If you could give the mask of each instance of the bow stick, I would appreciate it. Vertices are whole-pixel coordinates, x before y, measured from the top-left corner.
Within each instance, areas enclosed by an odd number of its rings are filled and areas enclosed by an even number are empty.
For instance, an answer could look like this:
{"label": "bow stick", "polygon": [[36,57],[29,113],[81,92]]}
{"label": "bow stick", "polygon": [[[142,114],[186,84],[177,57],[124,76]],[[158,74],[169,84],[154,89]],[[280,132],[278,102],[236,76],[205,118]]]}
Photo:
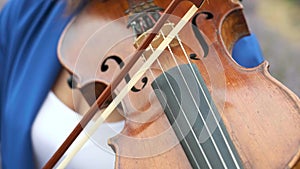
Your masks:
{"label": "bow stick", "polygon": [[[183,0],[173,0],[166,10],[154,27],[148,36],[137,50],[135,54],[132,57],[130,61],[126,64],[121,72],[110,85],[108,85],[88,111],[84,116],[81,121],[77,124],[75,128],[55,153],[45,165],[42,169],[50,169],[54,167],[59,160],[71,145],[78,136],[83,130],[83,129],[95,115],[98,109],[111,95],[111,91],[113,91],[122,80],[131,68],[139,58],[155,37],[157,32],[159,31],[165,22],[168,18],[168,14],[171,14],[177,6]],[[184,15],[185,20],[181,19],[181,21],[177,24],[178,28],[171,31],[168,37],[161,43],[161,47],[156,50],[152,55],[155,53],[156,58],[145,62],[143,70],[142,69],[134,75],[135,81],[131,80],[124,89],[124,95],[126,95],[126,91],[131,89],[131,88],[138,80],[143,74],[142,72],[147,70],[160,54],[167,46],[178,33],[182,28],[191,18],[195,14],[199,7],[203,4],[204,0],[195,0],[192,1],[194,5],[190,8],[189,12]],[[115,106],[117,101],[114,101],[107,107],[108,111],[104,111],[95,124],[99,121],[101,123],[110,115],[109,110]],[[146,68],[146,63],[150,64],[148,68]],[[130,83],[131,87],[127,87]],[[184,24],[179,26],[179,23]],[[162,49],[159,49],[164,46],[166,46]],[[173,36],[173,38],[170,37]]]}

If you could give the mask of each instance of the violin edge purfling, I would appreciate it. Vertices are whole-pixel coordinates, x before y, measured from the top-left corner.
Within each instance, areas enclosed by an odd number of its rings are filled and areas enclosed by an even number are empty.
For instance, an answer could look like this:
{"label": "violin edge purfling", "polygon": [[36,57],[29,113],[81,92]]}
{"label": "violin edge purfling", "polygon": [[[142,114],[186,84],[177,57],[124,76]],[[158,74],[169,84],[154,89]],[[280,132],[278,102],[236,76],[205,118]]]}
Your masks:
{"label": "violin edge purfling", "polygon": [[[129,62],[124,66],[122,70],[117,76],[103,91],[82,119],[70,134],[68,137],[64,142],[45,165],[43,168],[45,169],[54,167],[58,161],[63,155],[79,135],[82,131],[83,129],[94,116],[96,114],[98,107],[101,107],[106,100],[111,96],[111,91],[113,91],[122,80],[131,68],[141,55],[142,53],[141,51],[145,50],[154,38],[157,31],[158,33],[160,29],[168,18],[168,14],[171,14],[173,11],[181,1],[179,0],[173,0],[169,6],[168,4],[168,6],[164,13],[155,25],[153,29],[149,35],[147,37],[142,44],[136,51],[132,57],[131,57]],[[203,2],[203,0],[199,0],[201,1],[193,1],[196,6],[200,7],[200,6]]]}
{"label": "violin edge purfling", "polygon": [[[221,46],[221,48],[217,48],[221,61],[223,65],[231,65],[225,71],[227,84],[226,87],[227,93],[224,107],[218,107],[224,111],[222,117],[229,132],[232,132],[231,136],[237,148],[247,150],[243,152],[239,150],[246,168],[284,168],[293,165],[291,160],[299,159],[299,155],[300,142],[299,123],[300,105],[299,98],[290,90],[277,80],[271,76],[268,70],[269,65],[266,61],[254,68],[244,68],[237,64],[231,57],[231,47],[236,40],[249,34],[249,30],[245,19],[242,12],[242,6],[238,3],[233,5],[233,8],[224,11],[223,17],[213,16],[219,19],[214,26],[218,29],[218,33],[210,37],[210,40],[216,42],[214,46]],[[261,149],[261,153],[255,156],[251,157],[249,155],[251,151],[248,152],[246,147],[241,148],[242,145],[253,145],[252,150]],[[239,132],[248,133],[255,133],[253,138],[250,137],[240,138],[239,137],[245,136]],[[203,8],[211,12],[215,9],[208,4],[205,4]],[[205,30],[208,24],[199,27],[205,33],[209,32],[209,30]],[[242,99],[247,104],[237,104],[233,107],[231,103],[239,103]],[[238,123],[234,124],[238,118],[244,119],[244,123]],[[254,129],[258,127],[268,132],[268,134],[263,134],[260,130]],[[252,128],[252,131],[246,128],[240,129],[242,125]],[[281,156],[277,154],[284,151],[288,153]],[[260,101],[265,104],[258,107]],[[241,32],[240,37],[237,38],[238,32]],[[251,112],[251,107],[256,107]],[[258,142],[255,147],[253,142]],[[264,159],[268,156],[269,161]],[[274,147],[269,146],[265,144],[273,145]],[[262,153],[266,155],[260,157]],[[249,110],[245,111],[246,106]],[[283,160],[280,163],[278,159]],[[286,121],[280,120],[285,118]],[[275,138],[270,140],[273,136]],[[256,161],[258,164],[254,165]],[[276,161],[277,165],[273,161]],[[253,143],[250,142],[252,139]],[[287,138],[282,138],[284,136]]]}
{"label": "violin edge purfling", "polygon": [[[217,86],[211,90],[212,96],[221,115],[227,130],[243,162],[244,168],[283,168],[292,165],[292,157],[296,158],[296,154],[298,150],[290,151],[291,147],[295,147],[295,140],[299,142],[299,138],[297,138],[297,133],[294,129],[288,130],[287,123],[282,122],[282,118],[291,120],[290,124],[299,127],[295,123],[299,117],[299,98],[276,80],[271,77],[267,70],[267,64],[266,62],[258,67],[250,69],[243,68],[235,63],[230,56],[231,49],[230,48],[235,41],[249,33],[249,30],[244,30],[247,26],[242,19],[233,16],[227,21],[229,15],[241,9],[239,5],[228,1],[217,0],[213,1],[206,1],[204,5],[200,10],[210,10],[214,15],[213,20],[205,21],[201,17],[198,25],[209,45],[209,53],[207,57],[198,61],[193,61],[198,67],[209,89],[212,85],[208,75],[211,72],[203,69],[205,63],[209,67],[213,67],[213,61],[219,60],[226,68],[224,72],[226,76],[226,98],[217,98],[218,92],[223,89]],[[183,168],[183,164],[172,164],[172,161],[180,162],[186,160],[185,156],[173,157],[169,156],[167,151],[167,153],[160,154],[168,160],[159,161],[157,157],[146,159],[131,159],[124,157],[117,156],[116,164],[116,168],[135,168],[136,165],[145,165],[150,168],[158,168],[163,167],[162,162],[165,162],[164,166],[171,168]],[[161,132],[165,130],[160,130],[148,131],[155,126],[159,126],[163,129],[168,127],[165,115],[160,115],[156,122],[152,121],[143,124],[137,123],[131,123],[131,120],[126,121],[126,126],[122,132],[132,136],[139,136],[144,132]],[[110,4],[112,9],[118,10],[115,14],[104,14],[103,12],[97,11],[91,13],[92,16],[98,16],[101,24],[103,17],[106,22],[112,18],[115,19],[115,15],[118,17],[125,15],[119,9],[126,9],[126,1],[120,1],[118,5],[114,0],[106,4],[94,3],[101,9],[105,10],[105,5]],[[110,140],[110,144],[114,144],[114,148],[117,153],[124,150],[119,149],[122,145],[128,148],[129,142],[121,142],[120,137],[115,137]],[[272,156],[267,159],[274,160],[281,159],[280,164],[268,164],[266,157],[259,149],[270,151]],[[282,149],[276,146],[281,146],[284,140],[290,147],[283,150],[289,154],[281,158],[277,155]],[[242,30],[236,29],[236,34],[232,35],[230,30],[236,26],[235,22],[244,27]],[[177,145],[169,151],[182,155],[183,150]],[[290,138],[284,139],[279,138],[284,134],[284,132],[277,132],[280,125],[284,126],[282,131],[289,131],[285,134]],[[124,49],[123,51],[112,51],[116,54],[122,56],[122,52],[127,53],[131,53]],[[266,108],[259,106],[258,101],[267,102]],[[270,133],[275,133],[272,139],[267,138],[263,135],[264,131],[268,131],[265,135],[272,136]],[[160,6],[165,7],[167,2],[154,1]],[[281,117],[278,111],[284,112],[294,112]],[[271,140],[278,143],[274,146],[273,151],[267,144],[273,145]],[[274,117],[278,124],[273,123],[267,117]],[[220,6],[220,10],[216,12],[212,6]],[[74,23],[66,31],[74,31]],[[278,110],[274,109],[281,104],[289,109],[284,109],[279,106]],[[62,45],[59,50],[69,49]],[[76,25],[79,24],[82,18],[78,18]],[[191,37],[192,41],[198,44],[195,38]],[[105,82],[101,77],[98,81]],[[197,55],[201,56],[201,52],[198,51]],[[268,113],[271,109],[275,113]],[[185,168],[192,168],[188,164]],[[60,51],[57,53],[69,53]],[[274,126],[274,130],[268,130]],[[137,95],[130,93],[133,97]],[[256,159],[259,157],[265,157],[261,159]],[[81,39],[86,40],[77,34]],[[223,34],[225,29],[227,33]],[[220,105],[219,102],[225,103]],[[127,44],[124,48],[128,48]],[[296,135],[293,137],[289,135]],[[258,146],[260,142],[261,147]],[[245,93],[248,95],[246,98]]]}

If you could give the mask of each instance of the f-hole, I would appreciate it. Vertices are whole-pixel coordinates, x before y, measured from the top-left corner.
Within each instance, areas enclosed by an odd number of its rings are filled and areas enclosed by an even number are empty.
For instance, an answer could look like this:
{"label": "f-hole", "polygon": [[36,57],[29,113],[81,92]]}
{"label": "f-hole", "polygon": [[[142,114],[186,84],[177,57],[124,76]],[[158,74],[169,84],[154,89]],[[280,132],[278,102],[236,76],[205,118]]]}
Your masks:
{"label": "f-hole", "polygon": [[[199,31],[198,26],[196,21],[197,21],[198,16],[202,15],[206,15],[206,18],[204,19],[208,20],[213,19],[214,15],[209,12],[208,12],[202,11],[204,12],[200,12],[195,15],[192,20],[192,29],[196,38],[201,46],[204,52],[204,53],[203,57],[207,57],[209,50],[209,49],[208,45],[203,36],[201,32]],[[198,60],[201,59],[194,56],[193,57],[189,57],[194,60]]]}
{"label": "f-hole", "polygon": [[[123,68],[125,64],[124,63],[122,59],[120,57],[113,55],[114,56],[110,56],[106,58],[103,62],[101,66],[101,70],[102,72],[106,72],[109,68],[108,64],[107,63],[108,60],[112,60],[118,64],[121,70]],[[134,86],[131,89],[132,92],[138,92],[145,88],[145,86],[146,86],[148,82],[148,78],[147,77],[143,77],[141,81],[143,84],[143,86],[139,89]],[[128,73],[125,77],[126,84],[127,83],[131,80],[131,78],[129,74]]]}

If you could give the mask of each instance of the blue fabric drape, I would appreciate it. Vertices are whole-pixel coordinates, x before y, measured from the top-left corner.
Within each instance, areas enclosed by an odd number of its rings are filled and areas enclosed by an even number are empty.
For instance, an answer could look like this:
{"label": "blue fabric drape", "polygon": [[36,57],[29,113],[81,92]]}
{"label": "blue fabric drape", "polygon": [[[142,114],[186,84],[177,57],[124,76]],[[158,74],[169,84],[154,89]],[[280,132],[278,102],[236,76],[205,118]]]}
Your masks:
{"label": "blue fabric drape", "polygon": [[30,135],[31,129],[31,125],[40,107],[52,86],[60,69],[60,65],[56,56],[56,51],[58,39],[63,29],[71,17],[63,17],[63,12],[65,4],[61,1],[51,0],[13,0],[8,2],[2,11],[0,21],[1,54],[0,58],[1,94],[1,132],[2,166],[5,169],[21,169],[26,168],[30,169],[34,168],[34,163],[32,153],[32,148]]}
{"label": "blue fabric drape", "polygon": [[[52,86],[60,70],[60,65],[57,59],[56,49],[59,37],[64,28],[71,18],[71,16],[67,17],[62,15],[65,5],[63,0],[10,0],[3,9],[0,16],[0,108],[1,132],[2,168],[7,169],[17,169],[22,168],[29,169],[34,168],[31,140],[30,135],[32,123],[40,107]],[[261,63],[263,59],[257,42],[255,36],[251,36],[244,38],[237,43],[233,50],[233,57],[242,65],[246,67],[252,67]]]}
{"label": "blue fabric drape", "polygon": [[247,36],[242,38],[236,42],[233,48],[232,55],[233,59],[240,65],[244,67],[249,68],[255,67],[262,63],[264,60],[264,58],[259,44],[255,35],[253,34],[249,35],[251,36]]}

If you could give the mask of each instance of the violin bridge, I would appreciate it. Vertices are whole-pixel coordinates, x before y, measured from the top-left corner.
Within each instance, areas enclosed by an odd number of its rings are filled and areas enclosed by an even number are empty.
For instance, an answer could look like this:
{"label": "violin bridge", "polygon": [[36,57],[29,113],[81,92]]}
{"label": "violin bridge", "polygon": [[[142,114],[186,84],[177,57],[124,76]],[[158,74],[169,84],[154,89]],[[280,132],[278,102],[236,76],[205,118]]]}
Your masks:
{"label": "violin bridge", "polygon": [[[147,58],[153,53],[153,50],[157,48],[161,43],[168,35],[172,30],[173,29],[175,24],[173,23],[167,23],[165,24],[164,24],[160,32],[158,32],[158,33],[149,46],[145,51],[144,53],[144,57]],[[149,30],[141,35],[135,40],[134,47],[137,48],[143,43],[144,39],[146,39],[149,34],[151,30]],[[175,47],[179,45],[179,42],[176,36],[171,42],[169,45],[171,48]]]}

